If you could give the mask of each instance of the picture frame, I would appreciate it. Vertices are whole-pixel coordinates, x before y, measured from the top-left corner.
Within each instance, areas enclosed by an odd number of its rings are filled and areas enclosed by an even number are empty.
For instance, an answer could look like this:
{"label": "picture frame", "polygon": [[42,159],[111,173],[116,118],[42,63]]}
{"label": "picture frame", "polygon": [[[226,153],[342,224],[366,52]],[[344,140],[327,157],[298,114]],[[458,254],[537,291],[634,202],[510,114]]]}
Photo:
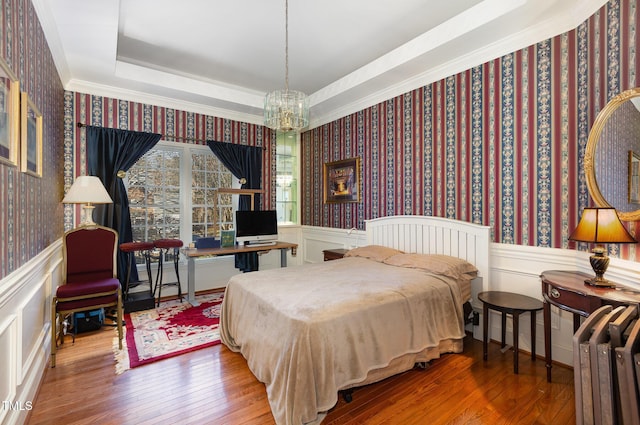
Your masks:
{"label": "picture frame", "polygon": [[630,150],[628,154],[628,202],[631,204],[640,204],[640,154]]}
{"label": "picture frame", "polygon": [[19,151],[20,146],[19,139],[20,99],[20,86],[19,81],[5,61],[0,58],[0,163],[18,167],[20,158]]}
{"label": "picture frame", "polygon": [[360,158],[357,157],[348,159],[324,163],[324,199],[325,203],[355,203],[360,202]]}
{"label": "picture frame", "polygon": [[21,106],[21,168],[22,172],[38,177],[42,177],[43,151],[43,118],[41,113],[26,92],[22,92],[20,104]]}

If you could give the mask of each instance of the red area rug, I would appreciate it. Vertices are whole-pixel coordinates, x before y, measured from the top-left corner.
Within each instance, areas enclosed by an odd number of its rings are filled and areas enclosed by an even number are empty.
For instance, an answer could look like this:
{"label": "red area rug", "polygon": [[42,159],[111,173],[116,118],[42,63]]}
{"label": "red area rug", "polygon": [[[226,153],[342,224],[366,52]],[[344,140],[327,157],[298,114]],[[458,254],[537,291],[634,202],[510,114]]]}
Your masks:
{"label": "red area rug", "polygon": [[114,343],[114,351],[116,359],[116,373],[121,373],[128,369],[133,368],[159,360],[179,355],[215,345],[220,343],[219,330],[219,321],[221,305],[224,292],[218,292],[195,297],[201,305],[193,307],[185,301],[175,300],[161,303],[159,308],[125,314],[126,327],[125,334],[126,347],[121,350],[117,350],[117,337]]}

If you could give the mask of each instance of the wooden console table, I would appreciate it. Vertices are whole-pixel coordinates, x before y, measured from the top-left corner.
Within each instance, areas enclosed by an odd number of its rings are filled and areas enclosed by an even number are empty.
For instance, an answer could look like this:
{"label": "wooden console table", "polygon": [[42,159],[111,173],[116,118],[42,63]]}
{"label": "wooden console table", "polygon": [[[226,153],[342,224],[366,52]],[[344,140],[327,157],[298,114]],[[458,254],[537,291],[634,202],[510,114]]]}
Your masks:
{"label": "wooden console table", "polygon": [[616,288],[600,288],[583,283],[592,276],[581,272],[552,270],[541,273],[542,293],[544,299],[543,308],[545,343],[545,360],[547,371],[547,382],[551,381],[552,356],[551,351],[551,314],[550,309],[551,305],[573,313],[573,329],[575,334],[580,325],[580,317],[586,317],[603,305],[611,305],[615,306],[635,304],[640,304],[640,291],[636,291],[618,284]]}
{"label": "wooden console table", "polygon": [[184,249],[183,252],[187,258],[188,262],[188,274],[187,278],[188,286],[188,290],[187,301],[194,306],[199,305],[195,300],[195,260],[198,258],[232,255],[242,253],[268,251],[279,249],[281,253],[281,267],[287,267],[287,250],[291,249],[292,255],[295,256],[298,245],[294,243],[284,242],[279,241],[271,245],[236,245],[232,247],[204,248],[205,249],[190,248]]}

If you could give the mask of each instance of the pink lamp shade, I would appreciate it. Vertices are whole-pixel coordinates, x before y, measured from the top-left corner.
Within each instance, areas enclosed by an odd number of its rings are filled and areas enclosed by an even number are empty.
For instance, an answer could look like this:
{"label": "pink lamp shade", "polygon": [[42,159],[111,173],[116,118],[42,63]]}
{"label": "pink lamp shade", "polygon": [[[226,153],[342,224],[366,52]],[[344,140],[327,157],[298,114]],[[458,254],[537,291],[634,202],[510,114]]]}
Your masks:
{"label": "pink lamp shade", "polygon": [[[582,242],[601,244],[611,243],[635,243],[637,242],[622,223],[619,218],[617,212],[614,208],[585,208],[578,225],[569,238],[571,240]],[[585,281],[585,283],[596,286],[611,287],[616,285],[603,277],[609,264],[609,258],[605,253],[605,249],[602,245],[598,245],[592,250],[593,254],[590,258],[591,265],[597,277]]]}

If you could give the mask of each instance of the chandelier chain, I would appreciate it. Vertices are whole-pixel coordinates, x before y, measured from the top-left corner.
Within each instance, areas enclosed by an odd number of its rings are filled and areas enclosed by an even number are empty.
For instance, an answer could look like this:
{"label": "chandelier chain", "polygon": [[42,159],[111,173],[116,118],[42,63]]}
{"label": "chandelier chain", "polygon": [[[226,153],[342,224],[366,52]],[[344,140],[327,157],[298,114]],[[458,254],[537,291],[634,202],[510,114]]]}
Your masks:
{"label": "chandelier chain", "polygon": [[289,49],[288,0],[285,0],[285,90],[275,90],[266,94],[264,104],[264,121],[266,126],[274,130],[283,132],[298,131],[308,126],[309,120],[309,99],[303,92],[295,90],[289,91]]}
{"label": "chandelier chain", "polygon": [[288,0],[285,0],[285,91],[288,92],[289,90],[289,68],[288,61],[289,63],[288,50]]}

